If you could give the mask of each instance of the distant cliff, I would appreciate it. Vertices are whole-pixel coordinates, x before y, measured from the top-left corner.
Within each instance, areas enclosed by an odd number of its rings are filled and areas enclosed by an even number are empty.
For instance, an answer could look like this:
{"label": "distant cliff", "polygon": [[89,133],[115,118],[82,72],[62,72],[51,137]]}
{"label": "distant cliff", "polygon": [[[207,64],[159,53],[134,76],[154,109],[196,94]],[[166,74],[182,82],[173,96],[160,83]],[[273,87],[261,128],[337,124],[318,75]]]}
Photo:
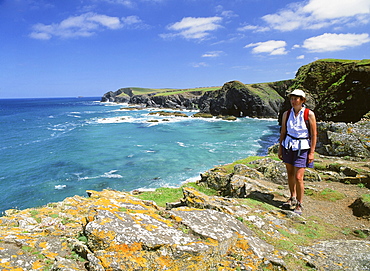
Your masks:
{"label": "distant cliff", "polygon": [[308,96],[307,106],[315,111],[318,120],[329,121],[358,122],[370,109],[370,104],[367,99],[370,95],[370,60],[345,60],[323,59],[300,67],[294,79],[268,83],[250,84],[244,84],[238,81],[227,82],[221,87],[206,91],[182,90],[171,93],[158,91],[153,89],[146,92],[135,93],[135,88],[123,88],[113,92],[108,92],[102,97],[101,102],[121,102],[149,107],[198,110],[203,113],[209,113],[215,116],[220,115],[228,115],[238,117],[262,117],[277,118],[290,106],[285,94],[296,88],[304,89]]}
{"label": "distant cliff", "polygon": [[239,117],[249,116],[250,117],[261,117],[276,118],[285,100],[283,96],[285,92],[285,90],[291,86],[293,82],[292,80],[287,80],[278,82],[246,85],[238,81],[227,82],[220,90],[205,93],[200,99],[200,103],[199,107],[202,112],[208,112],[214,115],[229,115]]}
{"label": "distant cliff", "polygon": [[180,91],[175,94],[168,95],[168,93],[152,92],[136,95],[134,93],[133,88],[124,88],[120,89],[115,92],[106,92],[100,101],[104,102],[114,102],[134,104],[139,104],[146,107],[198,110],[203,113],[209,113],[213,115],[227,115],[239,117],[243,116],[258,117],[268,117],[277,118],[280,109],[284,102],[285,90],[292,85],[293,80],[288,80],[276,82],[246,85],[238,81],[225,82],[224,86],[211,91]]}

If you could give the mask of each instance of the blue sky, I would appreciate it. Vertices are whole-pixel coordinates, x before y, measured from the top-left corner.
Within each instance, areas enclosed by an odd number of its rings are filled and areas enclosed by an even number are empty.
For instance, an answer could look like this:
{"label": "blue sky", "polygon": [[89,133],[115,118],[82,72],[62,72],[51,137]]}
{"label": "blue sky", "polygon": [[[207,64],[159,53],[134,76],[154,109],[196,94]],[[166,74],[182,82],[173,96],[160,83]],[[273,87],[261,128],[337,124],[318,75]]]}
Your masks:
{"label": "blue sky", "polygon": [[220,86],[231,80],[238,80],[247,84],[292,79],[299,67],[316,60],[325,58],[358,59],[370,58],[370,0],[309,0],[305,1],[275,0],[66,0],[62,1],[32,0],[0,0],[0,98],[101,96],[108,91],[114,91],[122,87],[177,88]]}

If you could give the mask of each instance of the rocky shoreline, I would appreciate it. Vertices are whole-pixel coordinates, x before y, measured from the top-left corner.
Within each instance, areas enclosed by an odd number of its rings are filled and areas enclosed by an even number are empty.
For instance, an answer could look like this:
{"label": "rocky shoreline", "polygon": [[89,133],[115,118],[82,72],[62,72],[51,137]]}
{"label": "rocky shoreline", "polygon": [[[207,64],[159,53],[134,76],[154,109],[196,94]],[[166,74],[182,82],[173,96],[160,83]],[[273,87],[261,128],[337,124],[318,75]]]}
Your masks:
{"label": "rocky shoreline", "polygon": [[[277,117],[286,107],[285,90],[300,87],[311,90],[308,104],[318,115],[318,142],[316,151],[315,168],[306,171],[305,186],[304,212],[302,216],[281,208],[282,203],[288,199],[288,193],[285,166],[276,156],[276,146],[271,147],[267,157],[250,157],[232,164],[219,166],[202,173],[197,184],[182,186],[182,196],[162,206],[151,200],[140,199],[142,194],[110,190],[96,191],[87,191],[87,197],[75,196],[41,207],[22,210],[7,210],[0,220],[0,270],[45,270],[60,271],[83,270],[93,271],[116,270],[192,270],[196,271],[229,270],[370,270],[370,139],[369,102],[363,97],[369,97],[370,61],[352,61],[324,60],[301,67],[295,79],[272,83],[245,85],[237,81],[229,82],[219,89],[205,93],[198,91],[166,96],[153,94],[136,95],[129,89],[106,93],[103,99],[116,102],[128,102],[142,106],[196,109],[210,116],[224,116]],[[201,189],[214,192],[209,194],[201,193]]]}
{"label": "rocky shoreline", "polygon": [[[281,209],[281,205],[288,197],[284,164],[276,158],[275,147],[271,147],[267,157],[257,157],[214,168],[201,174],[198,186],[212,188],[218,195],[206,195],[191,187],[182,187],[183,197],[177,202],[168,202],[166,207],[160,207],[155,202],[141,199],[131,193],[110,190],[98,191],[87,191],[88,197],[76,196],[38,208],[22,210],[8,210],[0,220],[0,270],[176,270],[304,270],[370,270],[370,166],[368,152],[370,121],[362,121],[356,124],[324,123],[319,131],[320,138],[324,138],[316,155],[316,165],[314,170],[309,170],[305,176],[306,190],[304,215],[300,216],[289,210]],[[338,150],[346,156],[330,156],[333,150]],[[364,143],[363,148],[352,145],[353,140]],[[341,134],[341,139],[336,138],[332,133]],[[336,146],[340,140],[343,148]]]}

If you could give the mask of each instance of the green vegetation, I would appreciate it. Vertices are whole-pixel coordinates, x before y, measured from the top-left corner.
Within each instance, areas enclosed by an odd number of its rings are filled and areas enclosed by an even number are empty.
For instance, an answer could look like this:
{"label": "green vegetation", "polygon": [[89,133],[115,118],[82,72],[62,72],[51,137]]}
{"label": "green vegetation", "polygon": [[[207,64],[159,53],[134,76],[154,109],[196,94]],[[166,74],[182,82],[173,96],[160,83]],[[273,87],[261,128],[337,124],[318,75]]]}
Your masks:
{"label": "green vegetation", "polygon": [[365,194],[361,196],[363,202],[368,203],[370,204],[370,194]]}
{"label": "green vegetation", "polygon": [[162,89],[145,88],[133,87],[129,88],[130,89],[131,89],[134,95],[140,95],[153,93],[160,92],[173,91],[173,89],[166,88]]}
{"label": "green vegetation", "polygon": [[364,239],[368,237],[368,234],[367,234],[361,230],[357,230],[359,229],[353,231],[354,235],[360,238],[364,238]]}
{"label": "green vegetation", "polygon": [[248,163],[264,158],[263,156],[251,156],[244,159],[238,160],[232,163],[228,164],[226,164],[217,168],[219,172],[220,171],[225,172],[229,174],[230,173],[232,173],[235,166],[235,165],[240,164],[246,165],[250,167],[252,167],[254,166]]}
{"label": "green vegetation", "polygon": [[217,191],[214,190],[194,183],[187,183],[182,186],[179,188],[159,188],[154,191],[150,191],[144,192],[136,196],[140,199],[145,200],[150,200],[154,201],[157,205],[161,207],[165,207],[167,203],[172,202],[176,202],[183,198],[183,196],[182,187],[191,187],[205,194],[210,196],[215,195],[217,195]]}
{"label": "green vegetation", "polygon": [[185,93],[198,91],[201,92],[205,92],[218,90],[222,87],[199,87],[201,88],[184,89],[168,90],[164,92],[165,91],[161,91],[154,96],[167,96],[172,95],[183,94]]}
{"label": "green vegetation", "polygon": [[[197,91],[202,92],[213,91],[218,90],[222,87],[203,87],[187,89],[178,89],[164,88],[160,89],[148,88],[133,87],[129,87],[127,88],[123,88],[119,90],[126,91],[126,92],[131,90],[134,95],[136,95],[155,94],[155,96],[166,96],[178,94],[182,94],[184,93]],[[124,92],[117,96],[126,96],[128,95]]]}
{"label": "green vegetation", "polygon": [[209,113],[205,113],[197,112],[199,113],[195,113],[193,116],[193,117],[206,118],[213,118],[213,115]]}
{"label": "green vegetation", "polygon": [[255,95],[260,97],[263,101],[276,100],[283,100],[284,98],[280,96],[280,94],[274,89],[270,86],[270,83],[258,83],[260,84],[255,84],[245,85],[249,91],[250,91]]}
{"label": "green vegetation", "polygon": [[370,63],[370,59],[357,60],[353,60],[337,59],[321,59],[316,61],[328,62],[332,62],[347,63],[354,63],[358,65],[369,65]]}
{"label": "green vegetation", "polygon": [[334,190],[327,188],[322,191],[318,192],[311,189],[307,189],[305,190],[305,194],[314,198],[317,200],[332,201],[334,202],[341,199],[345,198],[345,196],[344,194]]}
{"label": "green vegetation", "polygon": [[241,204],[246,205],[255,209],[260,209],[266,211],[270,211],[280,209],[272,205],[265,202],[264,202],[249,198],[246,199],[237,199]]}

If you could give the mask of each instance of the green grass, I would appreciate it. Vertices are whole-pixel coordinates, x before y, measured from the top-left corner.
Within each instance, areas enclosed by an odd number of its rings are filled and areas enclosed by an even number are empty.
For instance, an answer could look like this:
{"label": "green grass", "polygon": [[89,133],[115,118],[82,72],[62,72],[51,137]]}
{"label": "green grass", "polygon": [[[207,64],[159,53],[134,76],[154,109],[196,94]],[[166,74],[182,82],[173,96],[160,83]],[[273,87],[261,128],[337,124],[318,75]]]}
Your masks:
{"label": "green grass", "polygon": [[217,195],[217,191],[214,190],[203,186],[198,185],[195,183],[187,183],[182,186],[182,187],[178,188],[164,188],[166,187],[156,189],[155,191],[150,191],[144,192],[136,196],[140,199],[145,200],[150,200],[154,201],[157,205],[161,207],[165,207],[167,202],[168,203],[173,202],[177,202],[181,199],[183,198],[182,188],[183,187],[191,187],[194,188],[200,192],[210,196],[215,195]]}
{"label": "green grass", "polygon": [[370,59],[356,60],[337,59],[321,59],[316,61],[330,62],[334,62],[347,63],[355,63],[359,65],[366,65],[370,64]]}
{"label": "green grass", "polygon": [[271,88],[269,83],[261,83],[257,84],[249,84],[245,86],[254,94],[258,96],[263,100],[265,101],[274,100],[284,100],[275,89]]}
{"label": "green grass", "polygon": [[245,198],[247,199],[237,199],[242,205],[246,205],[254,209],[260,209],[266,211],[268,211],[277,210],[278,208],[272,205],[265,202],[264,202],[249,198]]}
{"label": "green grass", "polygon": [[306,189],[305,191],[305,195],[310,196],[318,200],[331,201],[335,202],[336,201],[345,198],[345,196],[343,193],[327,188],[321,191],[315,191],[310,189]]}
{"label": "green grass", "polygon": [[362,198],[363,202],[369,203],[370,205],[370,194],[365,194],[361,196],[363,197]]}
{"label": "green grass", "polygon": [[132,90],[134,95],[140,95],[153,93],[158,92],[164,92],[173,90],[174,89],[166,88],[160,89],[146,88],[134,87],[129,88]]}
{"label": "green grass", "polygon": [[[227,173],[232,173],[235,166],[235,165],[240,164],[246,165],[253,168],[253,165],[249,164],[249,163],[263,158],[267,158],[264,156],[251,156],[244,159],[238,160],[232,163],[228,164],[218,167],[221,170],[226,172]],[[273,159],[275,158],[273,157],[269,157]]]}
{"label": "green grass", "polygon": [[183,89],[176,89],[171,91],[161,92],[155,95],[156,96],[165,96],[181,94],[189,92],[199,91],[201,92],[205,92],[218,90],[222,87],[199,87],[201,88]]}

